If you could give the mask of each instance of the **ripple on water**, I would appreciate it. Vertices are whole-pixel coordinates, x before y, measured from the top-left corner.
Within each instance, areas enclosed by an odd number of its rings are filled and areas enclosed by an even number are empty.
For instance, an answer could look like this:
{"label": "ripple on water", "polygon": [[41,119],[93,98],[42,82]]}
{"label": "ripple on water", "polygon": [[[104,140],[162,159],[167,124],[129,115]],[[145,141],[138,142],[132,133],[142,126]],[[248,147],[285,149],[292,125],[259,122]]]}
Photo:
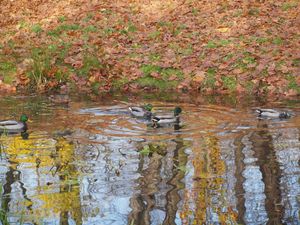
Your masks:
{"label": "ripple on water", "polygon": [[[209,132],[221,132],[232,131],[233,126],[238,126],[243,119],[244,124],[237,129],[245,129],[249,127],[250,121],[249,117],[247,115],[241,116],[239,112],[230,108],[210,105],[206,106],[196,107],[193,105],[183,105],[183,112],[181,116],[181,122],[178,130],[178,127],[170,126],[158,129],[150,127],[148,121],[134,118],[130,115],[126,106],[122,105],[115,105],[115,106],[80,109],[78,113],[83,114],[88,114],[92,117],[87,121],[89,129],[96,133],[98,132],[107,136],[112,136],[124,138],[134,136],[154,140],[169,140],[174,138],[174,136],[179,135],[184,138],[193,137],[195,138],[206,134]],[[154,113],[168,112],[172,112],[174,105],[169,105],[165,106],[159,105],[154,105]]]}
{"label": "ripple on water", "polygon": [[[238,223],[254,224],[258,220],[264,224],[273,209],[282,210],[278,205],[284,205],[284,212],[280,219],[284,222],[291,218],[298,222],[299,203],[298,199],[299,191],[299,120],[296,116],[288,120],[258,120],[252,109],[240,109],[214,105],[203,105],[183,104],[182,123],[180,129],[176,130],[173,126],[156,129],[149,127],[145,121],[131,117],[125,104],[116,102],[113,106],[97,106],[103,103],[91,103],[73,102],[68,107],[50,106],[44,99],[41,105],[12,99],[15,105],[32,113],[35,123],[30,125],[29,140],[23,140],[17,136],[10,136],[0,140],[3,152],[0,167],[0,178],[5,187],[2,203],[9,209],[10,215],[18,215],[21,210],[26,211],[25,220],[48,218],[49,223],[55,224],[62,219],[72,218],[76,215],[83,215],[86,224],[128,224],[133,221],[139,224],[154,224],[167,223],[164,219],[169,217],[171,223],[181,224],[185,221],[192,221],[196,224],[204,224],[197,218],[203,211],[207,216],[208,223],[216,224],[220,222],[218,216],[230,219],[242,218]],[[171,112],[175,105],[171,103],[153,102],[155,112]],[[57,129],[61,130],[68,129],[73,130],[67,135],[52,135]],[[11,111],[17,111],[9,101],[5,115],[10,115]],[[38,208],[42,208],[45,214],[41,214]],[[151,148],[153,154],[146,153]],[[18,209],[17,205],[25,206]]]}

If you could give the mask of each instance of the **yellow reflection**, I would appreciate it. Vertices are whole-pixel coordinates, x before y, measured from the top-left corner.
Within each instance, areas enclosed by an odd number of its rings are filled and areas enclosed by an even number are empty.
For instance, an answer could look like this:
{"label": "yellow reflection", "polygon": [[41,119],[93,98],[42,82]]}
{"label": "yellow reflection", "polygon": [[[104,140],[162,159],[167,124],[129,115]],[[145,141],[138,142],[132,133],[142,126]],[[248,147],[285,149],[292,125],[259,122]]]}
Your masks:
{"label": "yellow reflection", "polygon": [[[221,157],[221,152],[217,138],[211,133],[199,141],[198,141],[193,149],[193,153],[194,157],[192,161],[194,169],[193,186],[192,190],[186,190],[183,209],[180,215],[183,222],[183,224],[205,224],[209,219],[210,223],[212,219],[211,212],[214,212],[218,217],[220,224],[227,224],[230,220],[231,224],[236,222],[236,213],[227,205],[224,191],[221,186],[224,182],[222,176],[225,172],[225,164]],[[214,201],[218,200],[218,204],[212,201],[214,197]],[[225,207],[228,210],[224,210]],[[208,218],[209,214],[211,218]]]}
{"label": "yellow reflection", "polygon": [[[31,207],[24,213],[30,218],[34,218],[35,222],[47,217],[55,218],[60,217],[71,217],[75,220],[77,225],[81,223],[80,192],[78,185],[78,173],[74,163],[74,144],[66,139],[62,138],[53,139],[37,134],[31,134],[29,139],[25,140],[19,136],[0,136],[1,149],[7,156],[10,164],[9,167],[19,171],[25,175],[26,173],[21,170],[27,169],[27,173],[29,168],[36,176],[30,181],[26,180],[22,181],[30,187],[29,193],[35,193],[31,196],[25,193],[28,200],[31,201]],[[24,200],[20,199],[19,202],[25,203]],[[37,183],[36,187],[30,185],[33,184]],[[19,165],[26,165],[26,168],[21,166]]]}

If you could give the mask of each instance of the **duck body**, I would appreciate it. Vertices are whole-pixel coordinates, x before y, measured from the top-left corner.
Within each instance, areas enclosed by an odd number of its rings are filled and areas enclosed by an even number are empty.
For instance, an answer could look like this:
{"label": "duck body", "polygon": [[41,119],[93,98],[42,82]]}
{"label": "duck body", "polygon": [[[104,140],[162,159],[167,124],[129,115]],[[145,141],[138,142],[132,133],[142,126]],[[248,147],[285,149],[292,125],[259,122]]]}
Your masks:
{"label": "duck body", "polygon": [[136,117],[137,118],[141,118],[150,120],[152,116],[152,111],[151,113],[152,107],[152,105],[148,104],[146,105],[141,107],[137,106],[133,106],[128,108],[132,116]]}
{"label": "duck body", "polygon": [[272,109],[257,109],[256,112],[257,112],[259,117],[273,118],[286,119],[291,117],[291,114],[287,112],[282,112]]}
{"label": "duck body", "polygon": [[174,112],[174,114],[167,114],[157,115],[153,115],[151,119],[152,125],[152,127],[157,128],[159,127],[171,125],[178,124],[180,123],[180,117],[179,115],[181,112],[182,111],[180,107],[175,107]]}
{"label": "duck body", "polygon": [[26,121],[27,123],[28,117],[26,115],[22,115],[20,119],[20,121],[10,120],[1,120],[0,123],[0,133],[4,133],[2,132],[9,133],[18,133],[23,132],[27,130],[27,126]]}

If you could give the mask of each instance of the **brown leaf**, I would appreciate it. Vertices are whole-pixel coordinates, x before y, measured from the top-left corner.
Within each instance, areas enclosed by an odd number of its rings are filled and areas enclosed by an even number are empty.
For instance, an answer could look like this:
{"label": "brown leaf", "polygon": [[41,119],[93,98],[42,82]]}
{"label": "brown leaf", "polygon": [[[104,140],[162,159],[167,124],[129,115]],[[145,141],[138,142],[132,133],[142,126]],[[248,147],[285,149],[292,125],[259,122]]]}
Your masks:
{"label": "brown leaf", "polygon": [[243,73],[243,70],[239,68],[237,68],[233,70],[232,73],[235,74],[239,74]]}
{"label": "brown leaf", "polygon": [[178,77],[177,76],[173,74],[173,75],[170,76],[168,80],[171,81],[178,80]]}
{"label": "brown leaf", "polygon": [[192,79],[192,81],[198,84],[201,84],[205,78],[205,74],[207,74],[203,71],[197,71],[195,75]]}
{"label": "brown leaf", "polygon": [[150,76],[152,76],[154,78],[160,79],[161,77],[161,75],[157,72],[151,72]]}
{"label": "brown leaf", "polygon": [[272,64],[271,62],[271,66],[270,64],[267,70],[269,75],[273,75],[277,72],[275,72],[275,68],[276,66],[274,62]]}

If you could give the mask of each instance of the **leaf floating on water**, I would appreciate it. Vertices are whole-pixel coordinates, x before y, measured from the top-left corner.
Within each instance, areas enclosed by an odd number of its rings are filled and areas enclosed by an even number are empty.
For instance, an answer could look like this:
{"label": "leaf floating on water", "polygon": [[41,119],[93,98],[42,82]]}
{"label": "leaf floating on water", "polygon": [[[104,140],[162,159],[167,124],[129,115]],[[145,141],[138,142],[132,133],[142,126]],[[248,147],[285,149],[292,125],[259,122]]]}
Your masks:
{"label": "leaf floating on water", "polygon": [[150,148],[147,144],[146,146],[144,146],[142,150],[141,149],[140,154],[145,155],[149,155],[150,153]]}

